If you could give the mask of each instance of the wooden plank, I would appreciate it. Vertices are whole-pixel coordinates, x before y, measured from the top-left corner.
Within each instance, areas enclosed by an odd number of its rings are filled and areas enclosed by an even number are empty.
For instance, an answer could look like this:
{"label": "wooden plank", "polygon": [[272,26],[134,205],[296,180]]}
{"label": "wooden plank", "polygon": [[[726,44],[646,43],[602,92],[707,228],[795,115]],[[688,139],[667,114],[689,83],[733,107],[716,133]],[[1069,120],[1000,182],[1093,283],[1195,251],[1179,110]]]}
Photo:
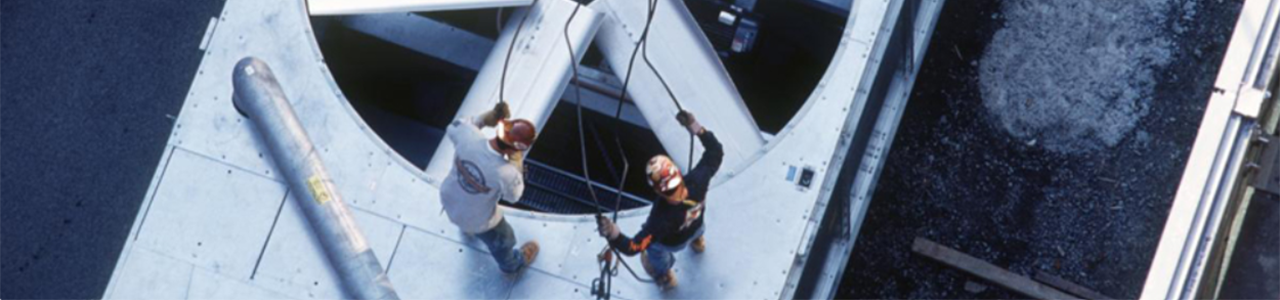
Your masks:
{"label": "wooden plank", "polygon": [[1040,282],[1062,290],[1066,292],[1086,299],[1095,300],[1099,300],[1116,299],[1100,293],[1067,280],[1041,271],[1037,271],[1034,277],[1035,280]]}
{"label": "wooden plank", "polygon": [[1079,299],[1079,298],[1004,269],[956,250],[938,244],[926,239],[918,237],[914,241],[912,247],[913,252],[920,254],[979,277],[1029,297],[1039,299]]}

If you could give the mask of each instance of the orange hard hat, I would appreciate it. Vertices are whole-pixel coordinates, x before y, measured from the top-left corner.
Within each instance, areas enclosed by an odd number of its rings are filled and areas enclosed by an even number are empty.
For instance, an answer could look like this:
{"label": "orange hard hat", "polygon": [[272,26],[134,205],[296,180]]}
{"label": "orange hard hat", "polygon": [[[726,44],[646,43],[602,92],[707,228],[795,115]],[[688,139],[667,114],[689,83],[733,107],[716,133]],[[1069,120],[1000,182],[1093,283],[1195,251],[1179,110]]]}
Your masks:
{"label": "orange hard hat", "polygon": [[498,130],[498,139],[504,143],[513,147],[518,150],[523,151],[528,150],[535,141],[536,137],[536,127],[530,121],[523,119],[515,119],[513,120],[503,120],[499,121],[500,125],[500,130]]}
{"label": "orange hard hat", "polygon": [[658,193],[666,195],[675,191],[683,182],[682,176],[680,171],[673,161],[667,155],[658,155],[649,160],[646,170],[649,185],[655,189]]}

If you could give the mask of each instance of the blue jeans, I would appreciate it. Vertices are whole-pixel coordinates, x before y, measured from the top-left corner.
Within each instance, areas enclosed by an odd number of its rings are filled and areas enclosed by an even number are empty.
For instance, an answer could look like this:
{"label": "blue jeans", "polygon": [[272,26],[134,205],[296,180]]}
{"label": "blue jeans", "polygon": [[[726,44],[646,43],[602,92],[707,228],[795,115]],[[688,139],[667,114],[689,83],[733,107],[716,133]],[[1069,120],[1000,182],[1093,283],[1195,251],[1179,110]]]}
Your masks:
{"label": "blue jeans", "polygon": [[511,273],[520,269],[524,264],[524,259],[522,254],[514,248],[516,241],[512,227],[506,222],[504,217],[494,228],[482,233],[475,234],[487,247],[502,271],[507,273]]}
{"label": "blue jeans", "polygon": [[665,276],[674,265],[675,261],[674,253],[685,249],[694,240],[702,236],[706,226],[704,224],[693,237],[679,245],[675,246],[670,246],[659,243],[652,243],[645,251],[649,264],[653,270],[655,279]]}

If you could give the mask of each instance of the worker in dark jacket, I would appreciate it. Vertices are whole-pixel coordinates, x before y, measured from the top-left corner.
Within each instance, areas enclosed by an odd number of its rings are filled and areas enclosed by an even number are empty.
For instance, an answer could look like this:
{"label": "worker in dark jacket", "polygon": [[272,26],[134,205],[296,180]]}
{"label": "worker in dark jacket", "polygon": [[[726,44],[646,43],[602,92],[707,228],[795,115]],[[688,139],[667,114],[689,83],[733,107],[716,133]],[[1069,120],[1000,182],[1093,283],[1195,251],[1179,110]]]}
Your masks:
{"label": "worker in dark jacket", "polygon": [[612,247],[629,256],[642,252],[642,265],[663,291],[674,288],[677,284],[672,268],[675,261],[673,254],[691,245],[695,253],[701,253],[706,247],[702,237],[703,227],[704,201],[712,178],[720,167],[724,153],[721,145],[712,133],[701,126],[690,112],[683,111],[677,115],[677,120],[701,141],[705,149],[700,162],[684,177],[671,159],[664,155],[655,156],[649,162],[646,169],[649,184],[663,199],[654,203],[647,219],[639,232],[631,238],[621,234],[616,225],[607,218],[598,218],[600,234],[607,239]]}

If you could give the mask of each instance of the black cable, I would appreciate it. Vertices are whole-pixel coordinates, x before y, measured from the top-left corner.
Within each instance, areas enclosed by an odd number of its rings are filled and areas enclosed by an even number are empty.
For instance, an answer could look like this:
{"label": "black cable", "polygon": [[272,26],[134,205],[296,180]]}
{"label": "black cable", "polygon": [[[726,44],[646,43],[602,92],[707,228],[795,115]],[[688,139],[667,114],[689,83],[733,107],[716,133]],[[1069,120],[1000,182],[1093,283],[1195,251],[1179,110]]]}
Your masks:
{"label": "black cable", "polygon": [[[616,222],[622,196],[621,192],[626,180],[629,167],[629,161],[620,140],[618,126],[623,105],[626,100],[629,85],[637,54],[641,54],[647,67],[652,71],[659,80],[669,97],[681,112],[685,111],[666,81],[652,63],[647,54],[648,39],[652,23],[656,13],[657,0],[650,0],[645,25],[640,39],[633,51],[623,83],[620,99],[616,108],[614,117],[616,121],[613,130],[616,145],[619,150],[624,162],[624,170],[620,180],[612,220]],[[583,165],[585,179],[588,181],[588,189],[599,211],[598,198],[591,186],[585,148],[585,136],[582,131],[580,86],[575,85],[575,95],[577,99],[577,113]],[[621,252],[607,244],[603,251],[611,251],[621,264],[636,280],[648,283],[655,282],[650,278],[643,278],[626,262]],[[576,14],[581,4],[577,5],[566,24],[564,33],[571,60],[574,79],[576,81],[578,76],[571,43],[568,34],[568,25]],[[617,265],[613,266],[612,271],[609,270],[609,262],[604,262],[600,278],[611,278],[610,274],[615,277],[618,273]],[[611,279],[596,279],[603,283],[603,295],[596,296],[608,299],[611,288]],[[692,170],[694,146],[694,136],[691,131],[690,136],[689,165],[688,170]]]}
{"label": "black cable", "polygon": [[[499,102],[505,102],[505,80],[509,64],[514,47],[518,40],[520,32],[529,15],[532,14],[532,10],[536,7],[537,0],[533,0],[528,9],[523,16],[511,41],[507,53],[504,63],[500,81],[499,96]],[[498,21],[501,22],[501,15],[499,15]]]}
{"label": "black cable", "polygon": [[[647,44],[652,22],[655,15],[657,2],[654,0],[650,0],[645,25],[641,37],[632,53],[624,80],[621,92],[622,99],[620,99],[615,112],[615,119],[619,121],[623,103],[624,103],[628,94],[627,91],[637,55],[642,52],[647,66],[657,76],[670,97],[676,105],[679,111],[683,111],[683,108],[659,72],[649,61],[647,55]],[[650,278],[643,278],[634,271],[626,261],[618,250],[610,247],[614,255],[625,269],[638,281],[648,283],[656,282]],[[615,141],[626,162],[626,156],[621,144],[620,139],[617,139],[617,126],[615,123]],[[615,207],[613,218],[616,223],[621,200],[621,194],[619,194]],[[692,163],[692,137],[691,135],[690,166]],[[618,273],[617,266],[615,265],[612,272],[615,277]],[[625,182],[625,173],[622,181]],[[621,191],[621,182],[618,190]],[[624,170],[628,168],[624,166]]]}
{"label": "black cable", "polygon": [[[620,257],[619,251],[614,248],[615,256],[619,256],[618,260],[637,281],[648,283],[653,283],[656,281],[651,278],[643,278],[638,275],[629,265],[625,260]],[[614,275],[616,276],[617,272],[616,271],[616,267],[615,265]]]}
{"label": "black cable", "polygon": [[[623,189],[627,180],[629,169],[629,162],[625,150],[622,146],[618,132],[616,129],[618,120],[615,120],[614,132],[613,133],[616,146],[620,153],[623,163],[623,171],[617,187],[615,190],[615,207],[612,218],[615,223],[616,223],[618,217],[618,213],[623,196]],[[620,101],[618,105],[622,105]]]}
{"label": "black cable", "polygon": [[[597,208],[597,218],[603,218],[603,207],[600,203],[594,187],[592,186],[586,149],[585,135],[583,131],[581,87],[575,84],[574,88],[578,131],[580,146],[580,151],[585,184]],[[606,241],[606,246],[598,256],[601,265],[599,277],[592,281],[592,293],[596,295],[598,299],[610,299],[613,277],[610,270],[611,260],[604,257],[611,249],[616,255],[616,249],[613,249]],[[565,24],[563,33],[570,61],[573,79],[577,81],[578,77],[576,57],[568,31],[569,27],[582,5],[578,2]],[[617,212],[615,208],[615,222]],[[616,193],[621,194],[621,189]],[[616,265],[612,268],[616,271]],[[624,177],[626,171],[624,166]]]}
{"label": "black cable", "polygon": [[[594,188],[591,184],[592,180],[590,174],[586,148],[585,135],[583,130],[582,113],[582,109],[581,88],[575,84],[574,87],[576,101],[577,127],[580,143],[580,149],[584,178],[584,182],[597,208],[597,216],[604,214],[603,207],[600,203]],[[578,3],[565,24],[563,32],[570,59],[572,74],[573,78],[576,80],[578,76],[576,58],[570,39],[568,32],[568,28],[582,5]]]}
{"label": "black cable", "polygon": [[[642,53],[642,57],[646,64],[659,80],[670,98],[677,107],[679,111],[683,112],[685,111],[679,101],[670,88],[665,79],[652,63],[647,55],[648,36],[652,22],[656,14],[657,0],[650,0],[648,10],[645,28],[640,41],[636,46]],[[691,172],[693,165],[693,161],[695,146],[694,147],[695,139],[694,133],[690,132],[689,157],[687,164],[686,170]],[[635,55],[635,49],[633,52],[630,64],[634,65]],[[631,68],[629,65],[627,78],[629,81]],[[624,83],[624,97],[625,93],[626,83]]]}
{"label": "black cable", "polygon": [[[643,58],[646,64],[654,73],[664,88],[670,98],[680,111],[684,111],[684,110],[678,99],[674,94],[667,83],[664,78],[651,62],[647,55],[647,35],[644,40],[641,42],[642,46],[641,50]],[[656,15],[657,0],[650,0],[649,5],[648,16],[646,22],[646,32],[648,31],[653,19]]]}

